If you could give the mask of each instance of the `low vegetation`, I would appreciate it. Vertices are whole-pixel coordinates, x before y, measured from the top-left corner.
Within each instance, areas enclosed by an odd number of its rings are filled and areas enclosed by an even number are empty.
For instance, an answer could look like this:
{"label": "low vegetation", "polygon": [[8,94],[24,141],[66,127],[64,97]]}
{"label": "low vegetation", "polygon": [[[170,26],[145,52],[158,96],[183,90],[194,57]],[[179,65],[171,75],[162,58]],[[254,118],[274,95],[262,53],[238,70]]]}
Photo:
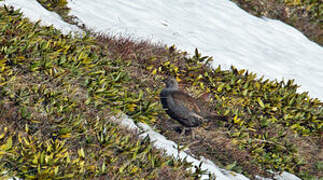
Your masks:
{"label": "low vegetation", "polygon": [[68,0],[37,0],[38,4],[39,3],[45,8],[50,11],[56,12],[57,14],[61,16],[63,20],[71,24],[73,24],[77,25],[74,20],[76,18],[73,16],[69,15],[70,8],[67,7],[68,2],[66,1]]}
{"label": "low vegetation", "polygon": [[[317,43],[322,46],[323,44],[323,4],[321,0],[231,0],[239,6],[250,13],[256,16],[264,16],[266,17],[280,20],[294,27],[300,31],[306,36]],[[68,2],[65,0],[36,0],[41,4],[48,10],[57,12],[63,19],[71,24],[76,24],[73,16],[68,15],[70,9],[66,6]]]}
{"label": "low vegetation", "polygon": [[271,18],[280,20],[294,27],[300,31],[306,36],[317,43],[322,46],[323,44],[323,4],[321,0],[231,0],[242,8],[252,14],[258,16],[263,16]]}
{"label": "low vegetation", "polygon": [[141,140],[137,139],[134,132],[123,130],[111,121],[112,117],[117,115],[121,110],[140,120],[145,120],[157,113],[152,111],[153,104],[143,101],[142,94],[125,69],[130,67],[131,63],[120,59],[110,59],[96,44],[93,38],[86,36],[82,38],[73,38],[69,35],[63,35],[57,30],[52,27],[41,27],[37,24],[32,24],[16,10],[0,7],[0,14],[0,110],[0,174],[3,178],[13,176],[26,179],[92,179],[96,178],[121,179],[154,179],[158,177],[172,179],[194,179],[201,174],[193,174],[186,170],[190,164],[173,160],[154,149],[148,138]]}
{"label": "low vegetation", "polygon": [[[115,125],[110,119],[122,111],[138,122],[144,122],[151,125],[156,125],[157,130],[171,139],[190,148],[194,154],[206,156],[225,168],[240,172],[252,178],[256,175],[272,176],[267,170],[291,172],[304,179],[318,178],[323,177],[322,172],[323,154],[322,150],[323,104],[317,99],[310,98],[307,93],[296,93],[298,86],[291,80],[284,82],[271,81],[259,78],[253,73],[233,67],[229,70],[210,69],[211,57],[203,56],[196,50],[195,55],[191,57],[172,46],[167,48],[160,45],[153,45],[145,41],[136,42],[128,38],[114,37],[97,34],[88,34],[81,38],[64,35],[52,27],[41,27],[37,24],[31,24],[17,11],[10,8],[0,8],[0,121],[0,173],[5,176],[13,175],[27,179],[52,177],[63,178],[132,178],[158,179],[162,177],[174,179],[187,179],[199,177],[202,172],[193,174],[185,170],[190,164],[163,157],[161,153],[151,147],[148,139],[140,140],[134,138],[134,133],[123,130]],[[174,121],[170,120],[160,105],[158,95],[163,86],[162,80],[169,76],[175,76],[180,80],[181,88],[197,98],[208,94],[209,108],[219,114],[228,116],[228,122],[211,122],[193,130],[196,136],[187,135],[182,137],[171,128]]]}

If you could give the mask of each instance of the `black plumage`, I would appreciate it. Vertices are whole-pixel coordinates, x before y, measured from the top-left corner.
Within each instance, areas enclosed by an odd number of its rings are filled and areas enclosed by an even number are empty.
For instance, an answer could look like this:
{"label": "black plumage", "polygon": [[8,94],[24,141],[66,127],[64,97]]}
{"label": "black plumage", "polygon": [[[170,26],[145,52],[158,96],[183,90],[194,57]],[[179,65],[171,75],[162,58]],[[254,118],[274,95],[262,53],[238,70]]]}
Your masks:
{"label": "black plumage", "polygon": [[182,91],[179,90],[177,81],[173,78],[166,79],[166,88],[163,89],[160,94],[160,99],[163,107],[167,113],[170,117],[176,120],[181,124],[186,127],[196,127],[200,125],[204,122],[206,122],[212,119],[222,119],[224,118],[213,113],[207,111],[205,107],[203,107],[203,102],[201,102]]}

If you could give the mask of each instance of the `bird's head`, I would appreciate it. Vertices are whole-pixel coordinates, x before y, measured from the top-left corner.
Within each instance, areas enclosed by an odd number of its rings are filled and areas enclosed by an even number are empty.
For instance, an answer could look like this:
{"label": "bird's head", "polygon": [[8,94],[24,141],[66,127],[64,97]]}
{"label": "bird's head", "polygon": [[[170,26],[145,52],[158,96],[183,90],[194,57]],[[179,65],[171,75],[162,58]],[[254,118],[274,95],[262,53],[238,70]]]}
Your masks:
{"label": "bird's head", "polygon": [[175,78],[171,77],[165,80],[164,81],[165,85],[166,83],[166,88],[169,88],[178,89],[178,84]]}

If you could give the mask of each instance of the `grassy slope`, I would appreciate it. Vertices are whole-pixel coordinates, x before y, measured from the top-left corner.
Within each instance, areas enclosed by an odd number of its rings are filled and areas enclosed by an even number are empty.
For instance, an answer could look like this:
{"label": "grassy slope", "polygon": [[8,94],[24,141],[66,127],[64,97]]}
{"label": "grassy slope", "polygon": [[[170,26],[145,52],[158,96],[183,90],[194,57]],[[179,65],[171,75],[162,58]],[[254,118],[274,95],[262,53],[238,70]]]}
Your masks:
{"label": "grassy slope", "polygon": [[[214,71],[200,62],[206,59],[197,54],[192,58],[187,57],[185,52],[180,52],[172,47],[167,49],[144,42],[134,42],[130,40],[97,35],[95,39],[91,38],[76,39],[60,35],[55,29],[35,27],[43,30],[32,34],[32,25],[21,25],[26,23],[8,23],[8,17],[20,16],[12,11],[1,17],[2,24],[12,24],[2,30],[1,37],[6,37],[0,44],[6,48],[2,49],[1,96],[4,97],[0,104],[5,110],[1,111],[0,117],[4,123],[3,132],[2,156],[6,161],[1,167],[21,176],[32,175],[38,176],[54,172],[46,172],[50,166],[46,165],[43,171],[38,171],[35,167],[46,159],[46,155],[62,152],[45,151],[43,144],[57,142],[64,150],[58,162],[54,167],[62,168],[67,166],[70,172],[60,171],[59,176],[74,173],[74,177],[81,176],[98,177],[107,175],[118,178],[122,176],[129,177],[134,173],[139,173],[146,178],[155,177],[162,172],[169,172],[167,176],[192,176],[183,171],[184,164],[162,159],[156,151],[150,150],[151,155],[159,158],[157,162],[169,162],[157,167],[155,163],[147,163],[144,155],[147,150],[136,159],[138,152],[127,149],[129,142],[108,138],[114,135],[122,140],[127,132],[115,135],[115,127],[107,121],[108,117],[121,110],[136,120],[158,125],[161,132],[179,143],[198,142],[190,147],[195,153],[204,155],[231,169],[242,172],[251,177],[256,174],[269,175],[263,169],[272,169],[278,171],[286,170],[304,178],[317,177],[322,176],[322,122],[323,116],[322,103],[308,97],[306,93],[296,94],[297,86],[290,82],[273,82],[260,80],[253,74],[233,68],[230,72],[219,69]],[[206,92],[210,93],[210,108],[230,117],[228,122],[216,122],[195,130],[196,137],[187,136],[177,139],[178,134],[169,128],[169,121],[158,102],[158,93],[162,87],[161,79],[171,74],[178,77],[186,90],[197,97]],[[133,144],[134,149],[151,149],[147,143]],[[18,142],[25,141],[23,137],[31,139],[21,146]],[[25,153],[30,149],[37,149],[30,155]],[[119,167],[126,167],[121,176]],[[29,163],[17,163],[21,158]],[[113,172],[105,167],[115,167]],[[102,154],[109,156],[102,161]],[[78,169],[83,162],[85,169]],[[37,153],[43,149],[45,155]],[[84,161],[83,152],[88,158]],[[147,164],[142,165],[141,159]],[[106,126],[112,129],[104,130]],[[15,31],[8,31],[12,27]],[[19,165],[13,168],[14,163]],[[157,169],[152,171],[151,166]],[[77,160],[68,162],[73,158]],[[114,142],[120,142],[117,146]]]}
{"label": "grassy slope", "polygon": [[294,27],[300,31],[306,36],[317,43],[322,46],[323,44],[323,4],[321,0],[231,0],[242,8],[252,14],[258,16],[263,16],[271,18],[280,20]]}
{"label": "grassy slope", "polygon": [[[106,178],[113,179],[155,179],[159,177],[174,179],[190,179],[199,175],[191,174],[185,170],[189,164],[166,158],[152,147],[148,139],[144,140],[138,140],[133,132],[128,132],[119,128],[109,120],[114,115],[120,110],[133,112],[133,104],[142,102],[141,95],[127,94],[127,86],[131,84],[131,77],[123,70],[130,64],[120,59],[109,59],[96,44],[93,38],[85,37],[81,39],[63,35],[52,27],[41,27],[37,24],[32,24],[22,17],[21,13],[11,9],[0,8],[0,45],[1,49],[0,60],[0,174],[7,172],[8,177],[12,175],[28,179],[66,178],[81,179]],[[137,117],[141,117],[143,113],[138,113]]]}

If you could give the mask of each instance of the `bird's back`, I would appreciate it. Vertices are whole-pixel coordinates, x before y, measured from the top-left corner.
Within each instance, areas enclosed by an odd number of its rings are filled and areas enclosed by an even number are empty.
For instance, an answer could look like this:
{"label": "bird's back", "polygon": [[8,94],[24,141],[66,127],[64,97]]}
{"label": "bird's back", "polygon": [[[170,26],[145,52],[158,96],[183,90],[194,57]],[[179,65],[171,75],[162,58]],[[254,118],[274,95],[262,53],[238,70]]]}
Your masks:
{"label": "bird's back", "polygon": [[192,127],[199,126],[202,122],[203,118],[199,115],[200,111],[199,107],[195,104],[195,99],[181,91],[173,89],[166,88],[161,91],[160,96],[161,102],[162,104],[169,116],[181,123],[183,125],[187,127]]}

